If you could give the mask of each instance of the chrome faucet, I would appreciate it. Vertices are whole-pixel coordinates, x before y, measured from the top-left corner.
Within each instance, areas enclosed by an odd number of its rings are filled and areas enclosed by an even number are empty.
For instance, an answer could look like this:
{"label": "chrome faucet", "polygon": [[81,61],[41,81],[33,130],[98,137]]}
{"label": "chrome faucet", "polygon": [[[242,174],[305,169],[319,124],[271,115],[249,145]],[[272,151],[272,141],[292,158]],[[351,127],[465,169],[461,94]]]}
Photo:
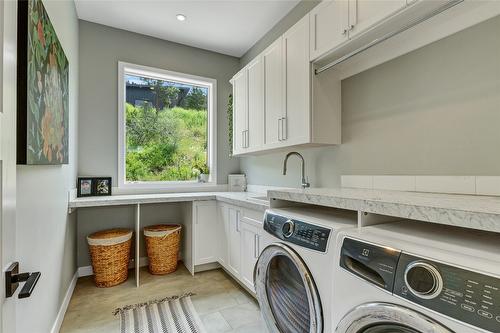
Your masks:
{"label": "chrome faucet", "polygon": [[283,175],[286,175],[287,169],[287,162],[289,157],[293,155],[294,155],[298,156],[301,160],[302,164],[301,173],[302,183],[301,185],[303,189],[310,187],[310,182],[309,184],[306,180],[305,173],[305,161],[303,157],[300,153],[296,152],[291,152],[286,155],[286,156],[283,163]]}

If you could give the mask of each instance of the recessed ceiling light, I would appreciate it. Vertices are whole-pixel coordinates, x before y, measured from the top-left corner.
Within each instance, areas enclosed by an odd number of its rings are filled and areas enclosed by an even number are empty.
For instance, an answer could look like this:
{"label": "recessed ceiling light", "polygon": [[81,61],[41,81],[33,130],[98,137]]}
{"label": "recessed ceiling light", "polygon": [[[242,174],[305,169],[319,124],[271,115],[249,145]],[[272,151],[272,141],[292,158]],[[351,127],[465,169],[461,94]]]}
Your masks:
{"label": "recessed ceiling light", "polygon": [[186,16],[182,14],[177,14],[176,16],[177,20],[181,21],[185,21],[186,20]]}

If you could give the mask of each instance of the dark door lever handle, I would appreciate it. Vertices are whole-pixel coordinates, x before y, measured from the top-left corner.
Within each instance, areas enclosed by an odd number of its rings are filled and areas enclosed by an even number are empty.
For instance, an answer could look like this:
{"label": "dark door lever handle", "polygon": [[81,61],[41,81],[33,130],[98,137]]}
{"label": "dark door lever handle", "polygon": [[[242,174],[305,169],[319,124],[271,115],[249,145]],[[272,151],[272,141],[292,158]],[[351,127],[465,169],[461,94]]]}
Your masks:
{"label": "dark door lever handle", "polygon": [[35,273],[31,273],[20,292],[18,297],[21,298],[25,298],[30,297],[42,273],[38,272],[33,272]]}
{"label": "dark door lever handle", "polygon": [[41,272],[29,273],[19,273],[19,262],[14,262],[5,270],[5,297],[12,297],[17,289],[20,283],[25,282],[25,283],[18,297],[21,298],[25,298],[30,297],[41,275]]}

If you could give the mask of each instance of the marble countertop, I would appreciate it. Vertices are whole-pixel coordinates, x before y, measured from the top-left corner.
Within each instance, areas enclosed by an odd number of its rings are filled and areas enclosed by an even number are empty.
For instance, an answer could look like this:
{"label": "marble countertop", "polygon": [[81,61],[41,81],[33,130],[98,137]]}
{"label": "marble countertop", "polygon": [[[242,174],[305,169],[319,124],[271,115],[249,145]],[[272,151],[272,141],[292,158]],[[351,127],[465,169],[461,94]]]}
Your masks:
{"label": "marble countertop", "polygon": [[213,200],[217,200],[251,209],[264,210],[269,207],[269,201],[256,200],[254,197],[260,197],[266,195],[261,193],[237,192],[190,192],[186,193],[145,194],[133,194],[96,197],[92,197],[74,198],[69,201],[68,208],[72,209],[90,207],[114,206],[123,205],[146,204],[194,201]]}
{"label": "marble countertop", "polygon": [[331,207],[360,211],[442,224],[488,231],[500,232],[500,197],[465,195],[456,195],[432,193],[411,192],[342,188],[311,188],[313,189],[273,190],[268,191],[268,197],[278,199],[310,204]]}

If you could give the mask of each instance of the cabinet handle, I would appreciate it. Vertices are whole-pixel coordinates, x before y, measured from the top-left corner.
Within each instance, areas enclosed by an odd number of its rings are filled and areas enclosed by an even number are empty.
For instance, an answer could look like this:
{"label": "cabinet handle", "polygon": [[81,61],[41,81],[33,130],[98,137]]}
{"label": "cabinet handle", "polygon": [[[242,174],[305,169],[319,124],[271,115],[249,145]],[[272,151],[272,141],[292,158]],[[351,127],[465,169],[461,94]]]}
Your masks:
{"label": "cabinet handle", "polygon": [[355,25],[351,25],[353,24],[349,25],[349,29],[347,30],[352,31],[354,29]]}
{"label": "cabinet handle", "polygon": [[283,117],[281,123],[282,131],[281,129],[282,135],[282,140],[286,140],[287,138],[287,130],[286,121],[286,117]]}
{"label": "cabinet handle", "polygon": [[260,251],[259,246],[260,248],[259,239],[259,235],[257,234],[255,234],[254,239],[254,255],[255,259],[258,259]]}
{"label": "cabinet handle", "polygon": [[246,132],[246,137],[245,135],[246,139],[246,148],[250,147],[249,146],[249,130],[244,131]]}
{"label": "cabinet handle", "polygon": [[279,118],[278,119],[278,140],[281,141],[281,120],[283,119]]}
{"label": "cabinet handle", "polygon": [[348,29],[344,29],[342,32],[342,35],[346,35],[348,31]]}

